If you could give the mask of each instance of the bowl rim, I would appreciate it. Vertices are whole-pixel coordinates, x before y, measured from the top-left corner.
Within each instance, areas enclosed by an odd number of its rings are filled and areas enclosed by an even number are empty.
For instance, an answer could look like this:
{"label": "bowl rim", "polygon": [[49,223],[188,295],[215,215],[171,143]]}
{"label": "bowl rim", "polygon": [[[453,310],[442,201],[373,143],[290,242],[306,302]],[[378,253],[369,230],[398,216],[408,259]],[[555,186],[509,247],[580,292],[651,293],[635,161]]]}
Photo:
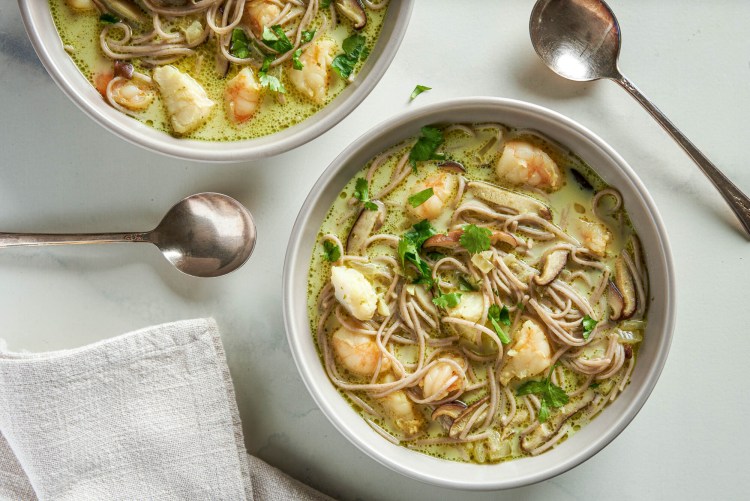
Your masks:
{"label": "bowl rim", "polygon": [[[569,470],[589,459],[599,452],[622,432],[639,412],[652,392],[663,370],[673,337],[676,313],[676,286],[672,253],[664,223],[652,198],[633,169],[616,151],[597,135],[579,123],[559,113],[544,107],[515,99],[477,96],[445,100],[392,116],[358,137],[336,157],[319,177],[301,207],[291,233],[284,262],[282,304],[285,329],[293,358],[305,386],[315,402],[332,425],[356,447],[374,460],[392,470],[425,483],[456,489],[473,490],[496,490],[520,487],[552,478]],[[353,433],[333,411],[322,392],[317,388],[301,348],[300,337],[295,325],[295,317],[301,313],[292,309],[297,306],[307,319],[307,304],[298,305],[294,298],[294,281],[307,283],[307,277],[293,276],[299,259],[309,262],[309,256],[301,256],[300,250],[309,213],[317,205],[319,197],[358,152],[390,132],[420,121],[424,124],[430,123],[430,117],[455,108],[481,106],[493,108],[495,112],[514,111],[530,113],[536,117],[551,120],[576,134],[611,158],[612,162],[632,184],[641,200],[659,241],[654,244],[662,251],[656,258],[663,267],[665,305],[660,345],[652,365],[648,367],[644,383],[630,399],[624,412],[615,418],[615,425],[590,442],[577,453],[552,467],[517,477],[479,481],[446,478],[399,463],[368,445],[368,441]],[[321,364],[316,350],[315,362]],[[511,464],[515,461],[499,464]]]}
{"label": "bowl rim", "polygon": [[[38,57],[54,82],[81,111],[105,129],[128,142],[154,152],[180,159],[216,163],[233,163],[270,157],[296,148],[318,137],[339,123],[360,105],[382,78],[396,55],[406,33],[415,0],[398,0],[391,3],[372,55],[377,57],[368,59],[359,74],[362,78],[356,79],[327,105],[299,123],[273,134],[240,141],[223,142],[176,138],[124,115],[94,96],[99,96],[65,51],[53,21],[47,1],[27,0],[17,0],[27,35]],[[52,33],[40,29],[43,22],[53,25]],[[392,17],[390,29],[384,30]]]}

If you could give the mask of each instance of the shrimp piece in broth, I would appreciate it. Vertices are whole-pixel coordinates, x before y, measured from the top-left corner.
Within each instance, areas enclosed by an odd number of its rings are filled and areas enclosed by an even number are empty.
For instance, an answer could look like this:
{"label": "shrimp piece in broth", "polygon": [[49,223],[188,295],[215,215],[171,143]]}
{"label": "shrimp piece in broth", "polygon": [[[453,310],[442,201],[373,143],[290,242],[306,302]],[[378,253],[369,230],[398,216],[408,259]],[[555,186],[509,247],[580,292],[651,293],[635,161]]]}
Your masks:
{"label": "shrimp piece in broth", "polygon": [[433,195],[424,202],[416,207],[412,207],[409,203],[408,207],[415,216],[420,219],[427,219],[432,220],[437,218],[441,215],[456,192],[457,180],[454,175],[443,172],[438,172],[417,183],[411,194],[412,195],[430,188],[433,188]]}
{"label": "shrimp piece in broth", "polygon": [[[332,344],[334,352],[341,365],[350,372],[357,375],[367,377],[374,375],[381,357],[381,353],[379,348],[373,337],[365,334],[354,333],[341,326],[332,336]],[[381,371],[387,371],[390,367],[390,360],[384,357],[381,364]]]}
{"label": "shrimp piece in broth", "polygon": [[528,185],[542,189],[555,190],[561,187],[563,178],[559,168],[549,155],[540,148],[524,141],[508,141],[505,145],[495,170],[499,179],[515,185]]}
{"label": "shrimp piece in broth", "polygon": [[334,46],[333,42],[329,40],[319,40],[308,46],[302,53],[299,59],[303,66],[302,70],[292,69],[289,70],[289,79],[299,92],[312,101],[318,104],[322,104],[325,102],[329,81],[329,67],[333,59],[331,53]]}
{"label": "shrimp piece in broth", "polygon": [[235,124],[241,124],[253,117],[259,106],[261,98],[261,87],[256,80],[250,68],[245,67],[233,78],[228,82],[224,93],[227,117]]}
{"label": "shrimp piece in broth", "polygon": [[113,101],[126,108],[133,111],[141,111],[145,109],[150,105],[154,98],[154,93],[151,85],[141,80],[135,79],[128,79],[121,77],[115,77],[109,82],[107,92]]}
{"label": "shrimp piece in broth", "polygon": [[505,386],[512,378],[524,379],[541,373],[549,367],[551,362],[551,350],[549,342],[542,328],[535,321],[527,320],[520,328],[514,343],[507,353],[507,360],[500,374],[500,382]]}
{"label": "shrimp piece in broth", "polygon": [[272,22],[281,14],[281,8],[274,2],[266,0],[250,0],[245,3],[242,19],[242,23],[251,29],[253,33],[256,37],[261,38],[265,27],[270,27]]}

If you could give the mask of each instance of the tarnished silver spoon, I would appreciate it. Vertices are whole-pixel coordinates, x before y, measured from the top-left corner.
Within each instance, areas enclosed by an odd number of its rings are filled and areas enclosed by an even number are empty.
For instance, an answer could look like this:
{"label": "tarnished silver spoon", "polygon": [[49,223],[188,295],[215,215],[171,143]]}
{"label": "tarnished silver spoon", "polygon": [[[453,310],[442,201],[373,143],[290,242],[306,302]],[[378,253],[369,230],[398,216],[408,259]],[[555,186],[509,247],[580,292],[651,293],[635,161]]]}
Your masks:
{"label": "tarnished silver spoon", "polygon": [[0,233],[0,247],[82,244],[123,243],[145,242],[154,244],[177,269],[186,274],[199,277],[214,277],[226,274],[242,266],[251,255],[256,241],[256,228],[252,217],[245,207],[231,197],[217,193],[200,193],[188,197],[175,204],[167,213],[156,228],[151,231],[134,233],[65,234]]}
{"label": "tarnished silver spoon", "polygon": [[668,118],[653,104],[620,72],[617,64],[621,43],[620,27],[611,9],[602,0],[538,0],[532,11],[529,26],[531,40],[535,50],[548,67],[563,77],[577,81],[588,81],[600,79],[610,79],[619,84],[635,98],[677,142],[695,162],[718,190],[738,218],[746,233],[750,238],[750,199],[738,188],[676,128]]}

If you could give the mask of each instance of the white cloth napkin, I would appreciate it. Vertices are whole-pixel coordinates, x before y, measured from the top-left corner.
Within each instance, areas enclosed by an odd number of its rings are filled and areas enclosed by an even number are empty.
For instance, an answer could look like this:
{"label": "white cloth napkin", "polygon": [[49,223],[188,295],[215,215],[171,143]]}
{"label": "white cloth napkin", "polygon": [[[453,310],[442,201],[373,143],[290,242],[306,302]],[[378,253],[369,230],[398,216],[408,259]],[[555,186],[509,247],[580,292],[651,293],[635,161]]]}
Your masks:
{"label": "white cloth napkin", "polygon": [[260,460],[246,454],[232,383],[215,321],[202,319],[171,323],[140,330],[82,348],[39,354],[5,352],[0,345],[0,495],[3,499],[102,500],[315,500],[328,498],[281,473]]}

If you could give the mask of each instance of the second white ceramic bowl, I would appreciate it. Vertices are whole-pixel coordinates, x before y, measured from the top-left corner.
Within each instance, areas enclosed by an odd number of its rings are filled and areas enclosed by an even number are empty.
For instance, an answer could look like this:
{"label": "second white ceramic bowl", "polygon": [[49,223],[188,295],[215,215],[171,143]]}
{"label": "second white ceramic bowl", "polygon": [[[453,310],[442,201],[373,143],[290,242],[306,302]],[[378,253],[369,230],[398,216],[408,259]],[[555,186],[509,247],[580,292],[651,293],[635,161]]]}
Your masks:
{"label": "second white ceramic bowl", "polygon": [[362,102],[382,77],[393,59],[407,29],[414,0],[395,0],[390,3],[375,48],[353,82],[327,106],[306,120],[275,134],[248,140],[229,142],[215,142],[176,138],[165,133],[149,127],[117,111],[106,103],[92,85],[81,73],[64,49],[53,20],[47,0],[18,0],[26,31],[39,58],[54,81],[81,110],[107,130],[136,145],[173,157],[206,162],[236,162],[267,157],[285,152],[303,144],[321,135],[342,120]]}
{"label": "second white ceramic bowl", "polygon": [[[529,103],[499,98],[468,98],[449,101],[421,108],[388,120],[362,136],[337,157],[319,179],[301,208],[287,250],[283,281],[284,316],[289,344],[302,378],[313,398],[334,426],[356,446],[375,460],[400,473],[428,483],[455,488],[477,490],[513,488],[547,479],[570,469],[594,455],[618,435],[636,415],[653,389],[666,360],[673,331],[675,311],[675,286],[671,255],[664,227],[653,201],[632,168],[605,142],[583,126],[555,112]],[[498,122],[515,127],[535,129],[570,149],[592,167],[606,182],[620,191],[627,211],[642,242],[650,280],[649,321],[630,384],[618,398],[595,419],[572,437],[550,451],[540,455],[493,465],[467,464],[438,459],[392,444],[381,437],[351,408],[327,377],[314,342],[307,313],[307,279],[309,266],[319,227],[331,205],[346,183],[374,156],[388,147],[418,134],[421,126],[438,123],[472,123],[488,121]]]}

